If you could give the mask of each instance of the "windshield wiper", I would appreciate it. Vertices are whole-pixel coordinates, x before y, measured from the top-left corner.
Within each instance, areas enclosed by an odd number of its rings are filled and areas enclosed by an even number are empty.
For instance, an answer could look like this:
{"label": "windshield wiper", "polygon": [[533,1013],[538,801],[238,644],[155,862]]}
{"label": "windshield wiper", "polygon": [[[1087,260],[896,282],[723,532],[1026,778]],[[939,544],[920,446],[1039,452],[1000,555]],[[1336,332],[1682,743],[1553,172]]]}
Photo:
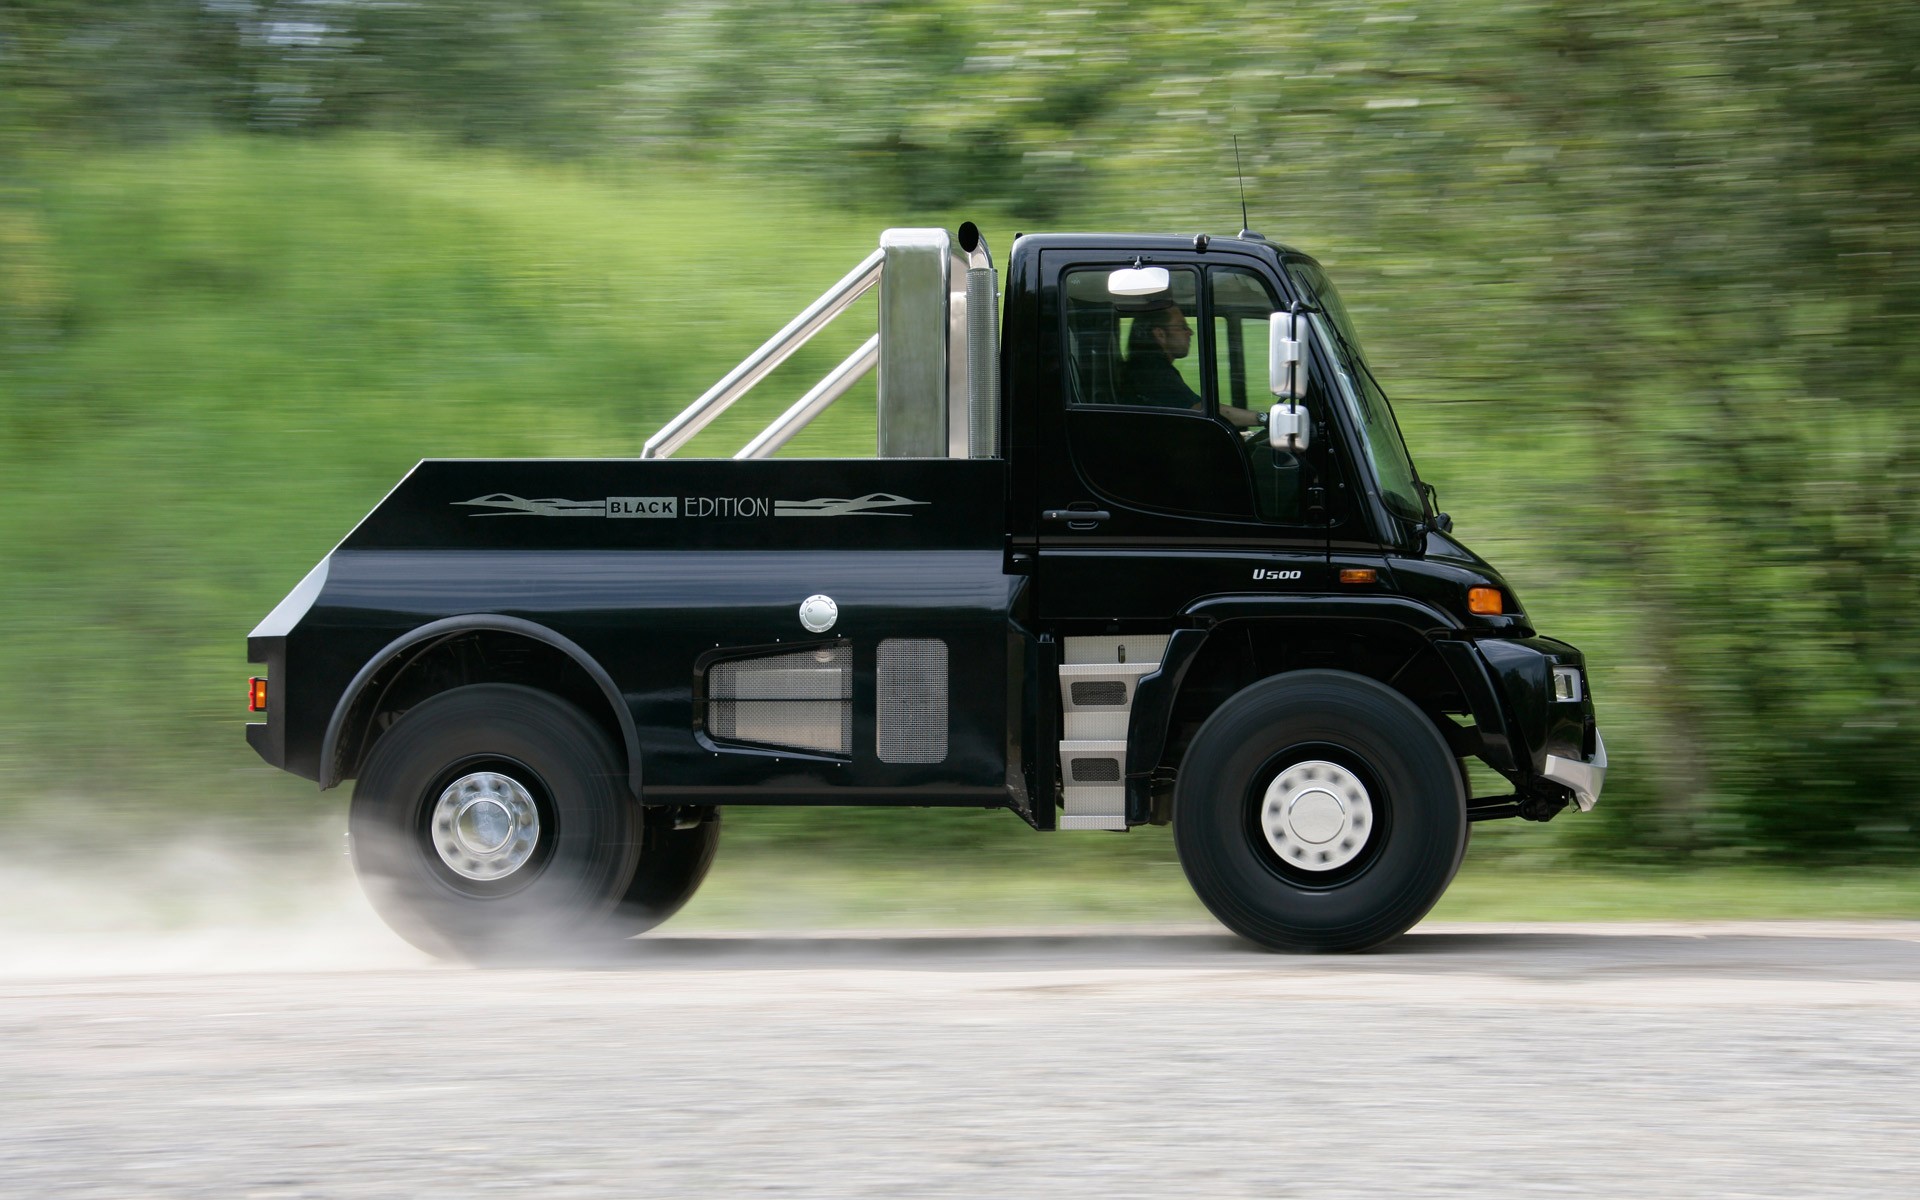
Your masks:
{"label": "windshield wiper", "polygon": [[1331,335],[1347,360],[1356,365],[1380,396],[1392,421],[1422,506],[1422,516],[1416,523],[1423,534],[1428,529],[1436,529],[1443,533],[1451,531],[1451,519],[1438,512],[1434,488],[1420,479],[1417,467],[1404,449],[1405,443],[1404,432],[1399,428],[1397,415],[1385,390],[1356,346],[1347,339],[1312,286],[1301,282],[1301,289],[1307,296],[1312,310],[1330,317],[1321,324]]}
{"label": "windshield wiper", "polygon": [[[1348,360],[1354,363],[1374,386],[1383,398],[1387,398],[1387,393],[1356,346],[1351,343],[1340,330],[1338,322],[1330,319],[1324,324]],[[1325,314],[1328,312],[1315,296],[1314,310]],[[1391,403],[1389,398],[1388,407],[1391,412]],[[1398,429],[1396,415],[1395,424]]]}

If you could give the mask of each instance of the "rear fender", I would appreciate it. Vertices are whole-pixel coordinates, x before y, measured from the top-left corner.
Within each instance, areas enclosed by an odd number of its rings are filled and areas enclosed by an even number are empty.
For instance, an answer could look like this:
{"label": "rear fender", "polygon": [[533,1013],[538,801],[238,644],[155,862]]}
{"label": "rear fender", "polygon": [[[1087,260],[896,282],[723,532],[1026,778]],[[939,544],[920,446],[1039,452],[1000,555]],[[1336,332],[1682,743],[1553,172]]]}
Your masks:
{"label": "rear fender", "polygon": [[629,787],[637,798],[641,793],[641,760],[637,730],[633,717],[617,686],[602,666],[576,642],[537,623],[501,614],[466,614],[432,622],[395,639],[365,663],[343,692],[332,713],[322,744],[319,784],[323,790],[340,784],[347,768],[340,753],[359,699],[382,669],[398,661],[410,658],[452,636],[479,631],[492,631],[515,635],[545,644],[566,655],[596,684],[616,718],[627,758]]}

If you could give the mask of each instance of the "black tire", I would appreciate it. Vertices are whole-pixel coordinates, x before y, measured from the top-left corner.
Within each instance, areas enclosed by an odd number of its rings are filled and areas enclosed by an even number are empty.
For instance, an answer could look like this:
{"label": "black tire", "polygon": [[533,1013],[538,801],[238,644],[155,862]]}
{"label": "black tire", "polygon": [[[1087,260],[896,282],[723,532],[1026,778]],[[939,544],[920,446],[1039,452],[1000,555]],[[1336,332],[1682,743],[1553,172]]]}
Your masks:
{"label": "black tire", "polygon": [[705,819],[689,828],[675,829],[669,812],[649,812],[645,825],[639,859],[631,882],[619,905],[616,924],[629,935],[645,932],[670,918],[691,898],[707,874],[716,853],[720,830],[720,812],[717,808],[703,814]]}
{"label": "black tire", "polygon": [[[1199,729],[1180,770],[1173,819],[1177,857],[1200,899],[1226,927],[1265,948],[1300,952],[1351,952],[1373,948],[1410,928],[1436,903],[1460,865],[1467,838],[1466,799],[1457,764],[1440,732],[1409,700],[1375,681],[1346,672],[1315,670],[1280,675],[1250,686],[1220,707]],[[1301,869],[1261,830],[1268,785],[1294,766],[1331,762],[1365,787],[1371,824],[1350,861],[1336,868]]]}
{"label": "black tire", "polygon": [[[491,958],[547,953],[558,947],[620,935],[613,916],[633,877],[640,844],[640,814],[625,781],[621,760],[608,736],[578,708],[550,694],[512,684],[482,684],[458,688],[430,698],[411,709],[376,743],[361,774],[350,810],[351,847],[356,871],[375,909],[397,933],[425,951],[444,957]],[[480,773],[496,773],[522,785],[539,816],[526,863],[497,879],[464,878],[435,847],[435,809],[448,784]]]}

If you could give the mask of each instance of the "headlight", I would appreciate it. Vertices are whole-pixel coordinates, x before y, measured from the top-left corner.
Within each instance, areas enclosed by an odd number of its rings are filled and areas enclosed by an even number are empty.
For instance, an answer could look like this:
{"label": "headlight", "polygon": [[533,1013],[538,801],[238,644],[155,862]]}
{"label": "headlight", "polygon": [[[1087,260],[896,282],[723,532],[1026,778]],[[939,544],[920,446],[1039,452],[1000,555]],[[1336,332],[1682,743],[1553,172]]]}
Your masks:
{"label": "headlight", "polygon": [[1553,667],[1552,674],[1553,697],[1556,702],[1578,702],[1583,696],[1582,676],[1579,667]]}

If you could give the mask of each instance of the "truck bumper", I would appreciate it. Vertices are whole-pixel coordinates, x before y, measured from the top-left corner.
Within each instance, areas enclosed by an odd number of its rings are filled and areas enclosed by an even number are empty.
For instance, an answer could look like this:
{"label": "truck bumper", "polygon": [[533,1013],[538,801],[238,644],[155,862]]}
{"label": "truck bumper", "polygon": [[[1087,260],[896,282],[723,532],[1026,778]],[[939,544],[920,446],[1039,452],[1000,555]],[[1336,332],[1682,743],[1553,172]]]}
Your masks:
{"label": "truck bumper", "polygon": [[1596,728],[1594,739],[1594,753],[1585,761],[1550,754],[1546,756],[1543,776],[1566,787],[1573,793],[1578,809],[1583,812],[1590,811],[1598,801],[1604,783],[1608,762],[1603,741]]}
{"label": "truck bumper", "polygon": [[270,765],[277,767],[283,765],[274,750],[270,737],[268,724],[264,722],[250,722],[245,725],[246,740],[259,756]]}

